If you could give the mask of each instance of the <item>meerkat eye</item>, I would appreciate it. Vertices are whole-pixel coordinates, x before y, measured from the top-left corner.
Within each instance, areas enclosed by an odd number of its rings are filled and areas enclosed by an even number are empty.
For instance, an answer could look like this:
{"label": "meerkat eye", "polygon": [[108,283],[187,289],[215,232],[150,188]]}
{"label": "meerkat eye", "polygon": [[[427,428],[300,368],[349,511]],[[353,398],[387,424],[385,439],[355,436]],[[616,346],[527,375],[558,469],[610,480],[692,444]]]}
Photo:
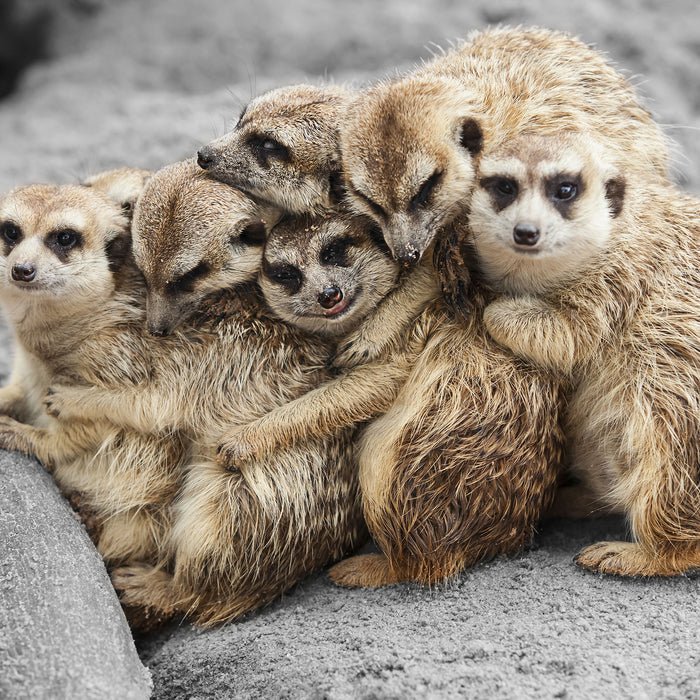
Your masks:
{"label": "meerkat eye", "polygon": [[553,195],[555,199],[562,201],[568,201],[574,198],[577,194],[578,190],[577,186],[573,183],[568,182],[564,182],[559,184],[556,189]]}
{"label": "meerkat eye", "polygon": [[294,266],[289,264],[270,264],[264,261],[263,268],[263,273],[271,282],[283,286],[289,293],[294,294],[300,289],[302,282],[302,275],[300,270]]}
{"label": "meerkat eye", "polygon": [[63,248],[70,248],[75,246],[80,240],[80,234],[72,229],[63,229],[55,233],[55,240],[58,245]]}
{"label": "meerkat eye", "polygon": [[518,185],[516,181],[511,178],[496,176],[484,178],[480,181],[481,187],[487,191],[491,196],[494,205],[498,211],[504,209],[516,200],[518,196]]}
{"label": "meerkat eye", "polygon": [[192,291],[194,283],[205,276],[210,272],[210,266],[206,263],[202,261],[192,269],[180,276],[168,285],[168,290],[171,292],[187,292]]}
{"label": "meerkat eye", "polygon": [[349,247],[354,243],[350,237],[344,237],[333,241],[322,248],[320,255],[320,262],[325,265],[332,265],[342,267],[348,267],[347,255]]}
{"label": "meerkat eye", "polygon": [[355,196],[356,195],[360,199],[365,202],[378,218],[382,218],[383,219],[387,218],[387,214],[383,208],[369,197],[363,193],[351,186],[349,188]]}
{"label": "meerkat eye", "polygon": [[443,173],[442,171],[436,170],[421,186],[410,202],[409,208],[414,209],[425,206],[427,203],[436,185],[441,181]]}
{"label": "meerkat eye", "polygon": [[267,137],[259,135],[253,135],[250,140],[252,146],[262,159],[266,161],[270,158],[287,161],[290,160],[290,152],[288,148],[277,140]]}
{"label": "meerkat eye", "polygon": [[5,241],[11,245],[16,243],[22,236],[21,228],[12,222],[7,221],[0,224],[0,233]]}

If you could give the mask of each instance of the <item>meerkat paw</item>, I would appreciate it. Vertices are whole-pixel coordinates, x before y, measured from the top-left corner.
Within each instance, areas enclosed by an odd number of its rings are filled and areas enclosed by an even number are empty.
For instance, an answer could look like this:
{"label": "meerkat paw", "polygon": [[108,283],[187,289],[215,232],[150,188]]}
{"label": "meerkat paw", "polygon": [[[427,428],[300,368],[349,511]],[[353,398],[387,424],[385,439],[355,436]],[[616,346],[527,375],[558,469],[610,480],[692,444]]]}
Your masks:
{"label": "meerkat paw", "polygon": [[483,313],[484,324],[490,336],[498,343],[509,348],[514,339],[513,337],[517,331],[518,327],[524,320],[524,315],[528,310],[527,300],[506,298],[501,298],[487,305]]}
{"label": "meerkat paw", "polygon": [[119,595],[120,601],[124,607],[148,609],[162,615],[173,615],[179,612],[176,587],[172,575],[162,569],[146,564],[134,564],[114,569],[111,574],[112,584]]}
{"label": "meerkat paw", "polygon": [[247,437],[245,429],[241,429],[240,431],[228,434],[217,447],[217,462],[226,469],[232,471],[239,469],[245,463],[258,457],[259,450],[255,443]]}
{"label": "meerkat paw", "polygon": [[575,562],[583,568],[608,574],[633,577],[672,576],[700,566],[700,551],[696,551],[694,556],[681,556],[677,554],[668,557],[651,553],[637,543],[627,542],[600,542],[585,548],[575,557]]}
{"label": "meerkat paw", "polygon": [[385,348],[386,343],[381,340],[376,340],[361,334],[356,337],[354,335],[339,344],[335,352],[329,360],[330,366],[337,369],[343,369],[352,368],[369,362],[380,356]]}
{"label": "meerkat paw", "polygon": [[45,412],[49,415],[55,418],[60,418],[64,420],[69,420],[75,417],[73,409],[73,401],[72,399],[73,387],[58,385],[54,385],[48,388],[42,400]]}
{"label": "meerkat paw", "polygon": [[353,556],[341,561],[330,568],[329,573],[331,580],[338,585],[346,587],[377,587],[402,582],[406,579],[397,575],[391,566],[389,559],[383,554],[366,554]]}

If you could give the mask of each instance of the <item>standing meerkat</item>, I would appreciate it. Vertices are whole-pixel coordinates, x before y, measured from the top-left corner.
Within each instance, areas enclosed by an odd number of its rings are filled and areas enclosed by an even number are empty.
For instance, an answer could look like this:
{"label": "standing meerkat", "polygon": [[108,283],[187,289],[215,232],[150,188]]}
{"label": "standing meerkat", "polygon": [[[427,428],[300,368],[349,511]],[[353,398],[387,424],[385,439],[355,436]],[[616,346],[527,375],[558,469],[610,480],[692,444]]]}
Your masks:
{"label": "standing meerkat", "polygon": [[381,83],[358,95],[349,105],[341,133],[341,147],[348,200],[356,210],[375,219],[395,257],[410,264],[418,261],[443,226],[466,211],[479,151],[505,144],[522,133],[550,134],[565,128],[595,131],[624,159],[625,167],[653,179],[664,179],[667,167],[667,145],[662,133],[638,100],[632,87],[594,50],[566,34],[540,29],[529,30],[494,28],[472,35],[462,46],[439,57],[400,80]]}
{"label": "standing meerkat", "polygon": [[296,214],[320,214],[334,207],[341,195],[341,164],[338,128],[343,109],[353,93],[338,85],[315,86],[303,84],[272,90],[252,100],[243,111],[237,124],[233,130],[198,151],[198,163],[208,174],[284,211]]}
{"label": "standing meerkat", "polygon": [[165,168],[150,179],[136,207],[133,230],[135,256],[148,284],[147,316],[149,329],[161,338],[151,340],[149,379],[137,385],[92,392],[57,386],[51,407],[67,421],[77,408],[137,430],[178,430],[193,441],[193,455],[174,509],[170,549],[159,559],[115,570],[112,576],[124,604],[142,606],[164,615],[180,610],[202,626],[223,623],[267,602],[310,573],[351,550],[365,536],[350,430],[327,437],[312,436],[268,460],[231,474],[216,462],[216,446],[228,428],[245,424],[304,393],[327,378],[328,343],[307,337],[270,315],[254,285],[262,255],[261,220],[252,218],[251,200],[233,188],[207,177],[192,160]]}
{"label": "standing meerkat", "polygon": [[[519,549],[531,539],[536,523],[550,503],[558,473],[562,440],[558,417],[561,400],[558,381],[497,348],[477,320],[466,327],[451,316],[442,299],[434,299],[399,343],[389,346],[381,357],[360,365],[240,429],[224,447],[230,463],[249,468],[245,460],[260,459],[309,435],[323,435],[360,421],[372,421],[360,441],[360,478],[367,524],[384,554],[353,557],[331,568],[331,578],[348,586],[379,585],[414,579],[427,584],[443,580],[475,562]],[[285,221],[273,229],[266,244],[261,285],[274,312],[315,333],[333,334],[340,326],[321,310],[326,299],[339,303],[344,298],[336,290],[378,278],[380,269],[391,271],[390,263],[368,239],[366,219],[324,219],[308,227],[303,220]],[[322,263],[324,250],[351,264],[339,271],[347,281],[326,287],[327,281],[340,278]],[[359,251],[336,243],[351,239]],[[362,262],[368,257],[372,262],[369,275]],[[473,292],[476,305],[483,294]]]}
{"label": "standing meerkat", "polygon": [[3,246],[0,261],[0,299],[14,332],[16,343],[15,367],[10,385],[2,390],[5,401],[2,411],[23,422],[4,416],[0,422],[0,445],[36,455],[52,473],[63,493],[75,497],[96,545],[109,567],[154,556],[167,542],[168,507],[179,487],[179,471],[188,447],[178,434],[139,433],[96,419],[84,412],[67,424],[45,415],[42,399],[50,383],[58,379],[86,386],[102,382],[117,383],[128,377],[142,381],[148,373],[138,341],[143,323],[143,281],[128,257],[129,229],[120,203],[115,204],[95,187],[33,185],[13,190],[0,198],[0,234]]}
{"label": "standing meerkat", "polygon": [[491,284],[506,293],[484,309],[484,322],[491,336],[517,355],[570,378],[574,388],[568,402],[568,427],[572,466],[605,506],[626,512],[635,542],[602,542],[582,550],[576,562],[583,567],[607,573],[636,576],[673,575],[700,566],[700,462],[697,445],[700,426],[700,275],[698,271],[700,220],[699,202],[667,186],[642,182],[599,143],[586,135],[566,133],[548,137],[527,136],[481,157],[478,187],[471,201],[470,232],[466,240],[466,256],[474,258]]}

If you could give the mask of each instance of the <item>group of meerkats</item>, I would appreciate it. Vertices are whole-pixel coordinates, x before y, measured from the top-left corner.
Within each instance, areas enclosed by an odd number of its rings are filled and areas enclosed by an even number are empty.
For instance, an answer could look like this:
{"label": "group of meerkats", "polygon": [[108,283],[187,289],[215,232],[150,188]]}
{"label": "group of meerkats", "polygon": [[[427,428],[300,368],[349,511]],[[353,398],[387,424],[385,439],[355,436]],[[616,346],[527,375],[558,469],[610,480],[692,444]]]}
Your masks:
{"label": "group of meerkats", "polygon": [[[635,541],[598,543],[583,550],[575,561],[586,569],[632,576],[673,575],[700,566],[700,203],[669,183],[667,141],[628,83],[599,53],[567,35],[551,31],[498,28],[481,32],[408,74],[356,92],[336,85],[286,87],[263,94],[247,105],[234,129],[189,159],[153,173],[129,169],[101,173],[79,185],[18,187],[0,198],[1,298],[18,343],[13,373],[1,396],[0,445],[38,456],[76,507],[108,566],[132,626],[144,630],[180,614],[206,626],[225,622],[265,603],[310,573],[353,552],[370,532],[381,552],[342,559],[330,569],[331,579],[346,586],[374,586],[410,580],[432,585],[487,557],[522,549],[545,513],[625,512]],[[557,488],[568,468],[582,485]]]}

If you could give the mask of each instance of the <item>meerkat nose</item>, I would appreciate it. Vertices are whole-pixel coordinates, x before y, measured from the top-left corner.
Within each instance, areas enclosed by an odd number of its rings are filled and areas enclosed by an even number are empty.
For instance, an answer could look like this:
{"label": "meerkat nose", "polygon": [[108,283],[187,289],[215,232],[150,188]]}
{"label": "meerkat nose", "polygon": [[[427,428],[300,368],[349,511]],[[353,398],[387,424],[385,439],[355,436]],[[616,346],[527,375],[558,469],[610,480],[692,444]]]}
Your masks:
{"label": "meerkat nose", "polygon": [[36,270],[30,263],[25,263],[23,264],[15,264],[12,268],[11,272],[13,280],[17,281],[28,282],[32,281],[36,275]]}
{"label": "meerkat nose", "polygon": [[213,164],[214,160],[214,155],[206,147],[199,150],[197,154],[197,162],[199,166],[203,169],[207,169]]}
{"label": "meerkat nose", "polygon": [[519,224],[514,227],[513,234],[513,239],[517,245],[533,246],[538,242],[540,235],[539,229],[535,226],[530,224]]}
{"label": "meerkat nose", "polygon": [[401,249],[398,249],[395,254],[397,261],[405,265],[412,265],[418,262],[421,256],[421,251],[410,245],[409,245]]}
{"label": "meerkat nose", "polygon": [[343,296],[342,292],[337,286],[332,286],[324,289],[318,296],[318,301],[321,306],[326,309],[331,309],[342,300]]}

